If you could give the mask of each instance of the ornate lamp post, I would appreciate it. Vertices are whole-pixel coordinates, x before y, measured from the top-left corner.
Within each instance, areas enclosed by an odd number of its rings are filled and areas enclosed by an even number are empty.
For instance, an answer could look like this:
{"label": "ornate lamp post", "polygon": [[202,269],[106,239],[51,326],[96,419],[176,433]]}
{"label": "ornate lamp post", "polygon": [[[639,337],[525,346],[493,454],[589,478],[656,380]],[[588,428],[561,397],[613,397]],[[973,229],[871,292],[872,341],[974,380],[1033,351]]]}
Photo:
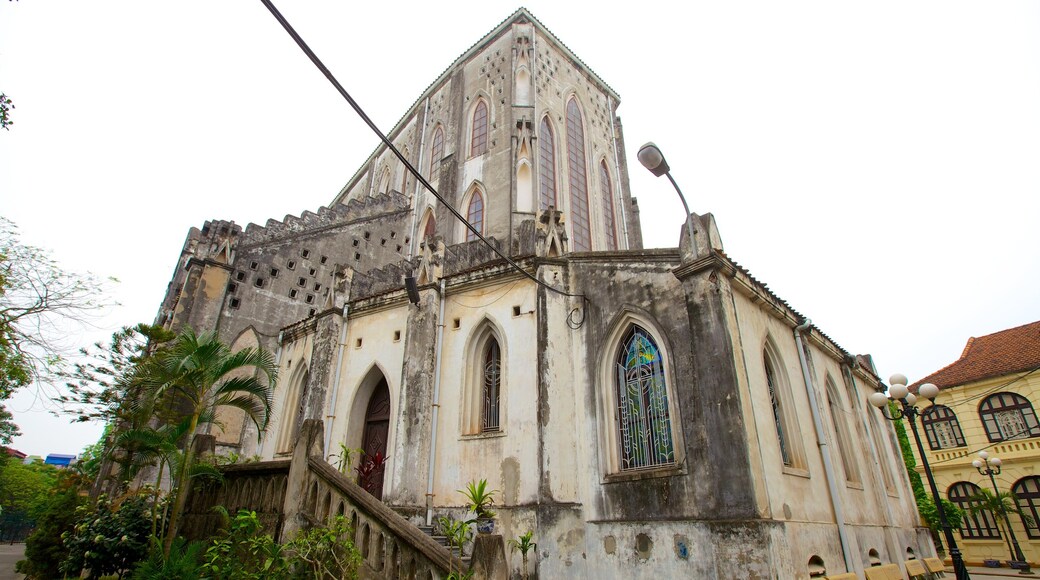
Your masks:
{"label": "ornate lamp post", "polygon": [[[884,417],[891,421],[898,421],[905,417],[908,421],[921,458],[923,467],[933,498],[954,567],[956,580],[971,580],[955,539],[952,528],[947,519],[937,487],[935,482],[918,432],[916,420],[921,411],[915,406],[919,396],[910,393],[907,387],[907,378],[901,374],[896,374],[889,378],[890,386],[887,394],[881,390],[868,396],[868,402],[879,409]],[[919,387],[918,392],[920,396],[931,401],[939,394],[939,388],[927,382]],[[896,416],[890,416],[887,410],[891,399],[899,403]]]}
{"label": "ornate lamp post", "polygon": [[[972,464],[980,474],[989,477],[995,494],[999,498],[1000,493],[994,476],[1001,474],[1002,461],[997,457],[990,457],[988,452],[984,450],[978,453],[979,458],[974,460]],[[1008,531],[1010,543],[1008,547],[1013,560],[1026,566],[1020,570],[1020,574],[1032,574],[1012,528],[1010,520],[1006,511],[1001,504],[1000,510],[1005,522]]]}

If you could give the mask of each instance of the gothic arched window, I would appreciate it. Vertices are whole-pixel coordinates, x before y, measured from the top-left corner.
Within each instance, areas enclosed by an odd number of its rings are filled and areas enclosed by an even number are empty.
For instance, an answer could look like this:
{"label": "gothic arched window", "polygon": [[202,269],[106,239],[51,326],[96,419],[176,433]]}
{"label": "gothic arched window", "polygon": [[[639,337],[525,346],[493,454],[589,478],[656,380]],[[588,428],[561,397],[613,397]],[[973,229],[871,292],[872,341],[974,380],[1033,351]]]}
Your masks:
{"label": "gothic arched window", "polygon": [[[484,230],[484,200],[479,190],[474,190],[469,201],[467,212],[467,220],[475,229],[483,234]],[[470,241],[478,239],[477,235],[471,230],[466,228],[466,241]]]}
{"label": "gothic arched window", "polygon": [[583,123],[580,111],[575,98],[570,98],[567,107],[567,147],[570,200],[570,212],[573,241],[573,249],[577,251],[591,251],[591,241],[586,164]]}
{"label": "gothic arched window", "polygon": [[616,393],[618,439],[620,450],[620,469],[627,470],[674,464],[675,460],[667,386],[660,349],[650,334],[642,327],[632,324],[622,340],[616,360]]}
{"label": "gothic arched window", "polygon": [[1027,476],[1016,482],[1012,488],[1012,492],[1016,498],[1019,510],[1030,517],[1031,521],[1026,518],[1021,518],[1030,539],[1040,539],[1040,477],[1034,476]]}
{"label": "gothic arched window", "polygon": [[302,394],[310,377],[306,364],[301,362],[294,373],[284,400],[282,410],[281,423],[276,441],[275,453],[283,454],[292,452],[300,409],[302,402]]}
{"label": "gothic arched window", "polygon": [[554,136],[553,131],[547,117],[543,117],[542,121],[539,127],[539,179],[540,183],[539,202],[539,209],[544,210],[551,206],[559,208],[556,196],[556,162]]}
{"label": "gothic arched window", "polygon": [[610,175],[605,159],[600,164],[601,205],[607,245],[607,249],[612,250],[617,250],[617,242],[615,216],[612,189]]}
{"label": "gothic arched window", "polygon": [[852,483],[857,483],[861,481],[857,460],[853,453],[852,441],[848,428],[848,423],[851,413],[847,411],[836,386],[832,378],[828,375],[825,380],[828,405],[835,432],[837,446],[839,451],[847,482]]}
{"label": "gothic arched window", "polygon": [[471,145],[470,157],[475,157],[483,154],[487,152],[488,114],[488,109],[485,101],[482,99],[478,101],[473,114],[472,122]]}
{"label": "gothic arched window", "polygon": [[947,406],[932,404],[921,416],[924,429],[931,450],[937,450],[965,446],[965,440],[958,420],[954,411]]}
{"label": "gothic arched window", "polygon": [[430,170],[430,181],[438,180],[442,160],[444,156],[444,132],[442,127],[438,125],[434,131],[431,141]]}
{"label": "gothic arched window", "polygon": [[492,431],[498,431],[500,426],[500,416],[499,412],[501,377],[501,353],[497,340],[491,335],[484,349],[483,362],[483,395],[482,426],[481,430],[485,432]]}
{"label": "gothic arched window", "polygon": [[1040,426],[1031,403],[1024,397],[1015,393],[1001,392],[988,397],[979,405],[979,413],[985,428],[987,436],[991,442],[1040,436]]}
{"label": "gothic arched window", "polygon": [[965,512],[961,534],[964,539],[1001,539],[994,516],[990,511],[980,511],[974,514],[969,513],[972,507],[980,501],[971,498],[980,493],[980,489],[976,484],[961,481],[953,484],[948,491],[948,499]]}
{"label": "gothic arched window", "polygon": [[436,220],[432,211],[428,211],[427,214],[423,231],[422,240],[428,240],[436,235]]}

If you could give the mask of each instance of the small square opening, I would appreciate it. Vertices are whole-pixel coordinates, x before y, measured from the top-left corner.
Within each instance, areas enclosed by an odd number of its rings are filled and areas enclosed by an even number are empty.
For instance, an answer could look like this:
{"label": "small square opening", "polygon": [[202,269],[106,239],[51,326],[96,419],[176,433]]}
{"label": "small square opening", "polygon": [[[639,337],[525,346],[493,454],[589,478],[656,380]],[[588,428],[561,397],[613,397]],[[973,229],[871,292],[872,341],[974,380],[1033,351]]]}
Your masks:
{"label": "small square opening", "polygon": [[236,280],[239,281],[244,281],[247,275],[243,272],[237,272],[236,275]]}
{"label": "small square opening", "polygon": [[394,343],[395,342],[399,342],[401,338],[401,331],[399,330],[395,330],[393,336]]}
{"label": "small square opening", "polygon": [[270,273],[271,278],[275,278],[279,275],[279,270],[276,268],[271,268]]}
{"label": "small square opening", "polygon": [[296,263],[295,261],[291,260],[289,260],[286,265],[287,268],[291,270],[295,269]]}
{"label": "small square opening", "polygon": [[257,270],[259,265],[258,262],[255,261],[251,261],[249,266],[251,270]]}
{"label": "small square opening", "polygon": [[310,254],[310,250],[308,249],[303,249],[301,253],[301,256],[304,258],[308,258]]}
{"label": "small square opening", "polygon": [[298,291],[295,289],[291,289],[289,293],[290,298],[294,298],[295,299],[298,295]]}
{"label": "small square opening", "polygon": [[357,338],[355,342],[355,348],[361,348],[363,343],[363,339],[361,338]]}
{"label": "small square opening", "polygon": [[234,309],[240,308],[239,307],[241,303],[240,299],[236,298],[232,298],[230,302],[230,307]]}
{"label": "small square opening", "polygon": [[460,318],[454,318],[453,323],[453,329],[459,329],[460,327]]}
{"label": "small square opening", "polygon": [[312,295],[308,294],[306,298],[306,303],[310,304],[313,303],[314,299],[314,295]]}
{"label": "small square opening", "polygon": [[521,307],[518,305],[514,305],[512,309],[513,311],[513,316],[518,318],[521,314]]}
{"label": "small square opening", "polygon": [[260,277],[257,277],[254,281],[254,285],[259,288],[262,288],[264,285],[264,278]]}
{"label": "small square opening", "polygon": [[321,256],[320,259],[320,264],[325,265],[328,259],[327,256]]}

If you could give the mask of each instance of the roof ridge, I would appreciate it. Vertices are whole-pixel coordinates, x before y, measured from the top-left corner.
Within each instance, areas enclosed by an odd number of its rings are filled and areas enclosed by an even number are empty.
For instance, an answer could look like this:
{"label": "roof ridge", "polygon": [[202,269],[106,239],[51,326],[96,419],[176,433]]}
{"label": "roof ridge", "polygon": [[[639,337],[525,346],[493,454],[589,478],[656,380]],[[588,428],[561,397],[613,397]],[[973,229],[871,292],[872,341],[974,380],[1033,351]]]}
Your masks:
{"label": "roof ridge", "polygon": [[969,337],[969,338],[958,360],[964,359],[966,357],[974,343],[976,339],[975,337]]}

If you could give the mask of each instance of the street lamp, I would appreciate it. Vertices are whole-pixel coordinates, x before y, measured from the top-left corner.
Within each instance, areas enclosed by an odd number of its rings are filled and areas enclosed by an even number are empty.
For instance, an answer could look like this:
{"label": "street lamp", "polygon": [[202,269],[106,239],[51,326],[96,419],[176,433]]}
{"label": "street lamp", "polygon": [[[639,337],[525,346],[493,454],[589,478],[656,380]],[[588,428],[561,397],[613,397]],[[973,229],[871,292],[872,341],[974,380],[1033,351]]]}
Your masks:
{"label": "street lamp", "polygon": [[[939,388],[929,383],[919,386],[917,395],[910,392],[907,386],[907,378],[900,374],[890,376],[888,394],[880,390],[868,396],[868,402],[879,409],[885,418],[891,421],[898,421],[905,417],[909,422],[922,462],[925,474],[930,487],[935,505],[954,566],[956,580],[969,580],[970,578],[955,540],[952,528],[947,520],[943,505],[918,432],[916,420],[921,411],[915,406],[918,396],[932,401],[939,393]],[[889,407],[890,400],[895,400],[899,405],[896,416],[890,416],[886,411]]]}
{"label": "street lamp", "polygon": [[685,210],[685,217],[690,245],[691,255],[696,254],[694,239],[693,234],[694,232],[692,224],[691,213],[686,200],[678,185],[670,173],[670,168],[661,151],[653,142],[648,142],[638,149],[637,157],[641,164],[652,173],[656,176],[666,175],[678,194]]}
{"label": "street lamp", "polygon": [[[999,501],[1000,492],[995,479],[995,475],[1000,475],[1002,463],[998,457],[990,457],[988,452],[984,450],[978,452],[978,459],[973,460],[972,464],[981,475],[989,476],[994,492]],[[1025,567],[1020,570],[1020,574],[1032,574],[1032,573],[1012,529],[1011,523],[1006,511],[1001,502],[1000,511],[1004,518],[1009,535],[1011,545],[1008,547],[1013,559],[1020,563],[1024,564]]]}

